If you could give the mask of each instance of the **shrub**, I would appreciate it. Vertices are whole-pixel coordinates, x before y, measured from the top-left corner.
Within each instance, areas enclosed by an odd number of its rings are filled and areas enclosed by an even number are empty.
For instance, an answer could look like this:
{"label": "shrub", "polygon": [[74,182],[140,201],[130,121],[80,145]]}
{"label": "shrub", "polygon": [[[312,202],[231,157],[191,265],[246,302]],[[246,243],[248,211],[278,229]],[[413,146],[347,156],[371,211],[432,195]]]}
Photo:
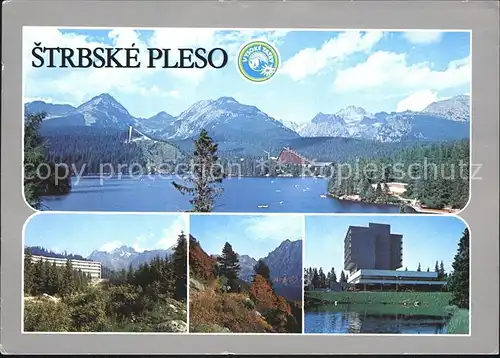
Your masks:
{"label": "shrub", "polygon": [[55,302],[50,300],[40,299],[41,300],[27,301],[24,305],[24,331],[37,332],[68,332],[72,323],[68,306],[62,302]]}

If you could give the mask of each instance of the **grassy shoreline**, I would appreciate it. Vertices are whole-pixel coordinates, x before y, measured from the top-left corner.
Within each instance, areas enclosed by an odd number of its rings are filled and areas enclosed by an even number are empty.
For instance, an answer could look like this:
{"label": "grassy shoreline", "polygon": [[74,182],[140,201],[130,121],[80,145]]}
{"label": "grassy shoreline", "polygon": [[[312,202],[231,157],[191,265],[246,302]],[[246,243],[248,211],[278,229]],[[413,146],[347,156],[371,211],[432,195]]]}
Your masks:
{"label": "grassy shoreline", "polygon": [[356,305],[400,305],[412,308],[416,315],[418,311],[428,312],[431,311],[439,311],[450,316],[450,319],[447,325],[447,334],[469,334],[469,310],[449,305],[451,293],[445,292],[334,292],[306,291],[304,305],[305,311],[309,307],[328,305],[346,305],[351,304]]}

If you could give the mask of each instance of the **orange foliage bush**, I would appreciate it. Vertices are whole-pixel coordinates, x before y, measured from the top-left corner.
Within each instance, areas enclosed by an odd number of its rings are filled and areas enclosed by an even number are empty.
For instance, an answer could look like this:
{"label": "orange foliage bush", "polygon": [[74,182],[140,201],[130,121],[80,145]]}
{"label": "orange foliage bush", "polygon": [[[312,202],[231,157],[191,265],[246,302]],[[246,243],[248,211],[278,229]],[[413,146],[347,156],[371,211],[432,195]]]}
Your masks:
{"label": "orange foliage bush", "polygon": [[268,333],[272,332],[272,327],[255,313],[255,311],[246,307],[244,303],[244,299],[248,299],[245,295],[229,293],[223,294],[218,294],[211,290],[199,293],[194,291],[190,296],[190,325],[195,328],[202,325],[216,325],[227,328],[232,332],[239,333]]}
{"label": "orange foliage bush", "polygon": [[259,275],[256,275],[252,284],[250,288],[250,294],[256,305],[257,309],[276,309],[285,313],[288,315],[291,314],[291,308],[284,297],[278,296],[276,294],[272,288],[271,284],[263,277]]}
{"label": "orange foliage bush", "polygon": [[190,234],[189,253],[189,257],[190,271],[196,278],[208,281],[215,279],[215,267],[216,261],[212,258],[203,250],[198,242]]}

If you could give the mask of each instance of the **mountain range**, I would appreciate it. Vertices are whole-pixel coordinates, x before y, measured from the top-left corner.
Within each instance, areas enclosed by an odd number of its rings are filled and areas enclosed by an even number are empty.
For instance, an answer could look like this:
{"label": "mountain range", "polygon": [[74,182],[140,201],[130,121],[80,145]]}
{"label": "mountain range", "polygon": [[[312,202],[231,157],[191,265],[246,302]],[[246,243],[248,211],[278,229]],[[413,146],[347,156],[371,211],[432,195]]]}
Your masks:
{"label": "mountain range", "polygon": [[174,245],[168,249],[147,250],[140,252],[136,251],[134,248],[124,245],[122,246],[110,251],[94,250],[91,254],[86,257],[77,254],[59,253],[37,246],[25,247],[25,253],[29,249],[32,255],[37,255],[58,258],[67,258],[71,259],[95,261],[100,262],[103,266],[116,271],[123,269],[128,269],[131,264],[133,268],[137,268],[141,264],[151,261],[154,257],[160,256],[161,257],[170,256],[175,251],[175,245]]}
{"label": "mountain range", "polygon": [[164,110],[149,118],[133,117],[127,109],[109,94],[103,93],[76,107],[65,104],[54,104],[41,101],[25,103],[25,112],[32,112],[46,111],[47,116],[42,125],[42,130],[63,133],[69,129],[82,126],[104,129],[126,130],[131,126],[152,137],[173,142],[189,140],[198,135],[201,129],[206,129],[216,142],[231,146],[243,143],[270,142],[296,139],[303,137],[337,137],[367,139],[383,142],[418,141],[438,141],[468,138],[470,131],[470,96],[460,95],[448,99],[435,102],[422,111],[394,112],[390,113],[382,112],[372,114],[357,106],[349,106],[333,114],[319,113],[304,125],[273,118],[254,106],[240,103],[231,97],[221,97],[215,100],[200,100],[175,117]]}
{"label": "mountain range", "polygon": [[128,269],[130,265],[135,269],[141,264],[151,261],[154,257],[160,256],[161,257],[170,256],[174,251],[175,245],[166,250],[159,249],[157,250],[148,250],[140,252],[136,251],[134,248],[124,245],[109,252],[105,251],[94,250],[87,258],[87,259],[100,262],[104,266],[116,271],[123,269]]}
{"label": "mountain range", "polygon": [[[291,241],[286,239],[276,248],[261,259],[268,267],[270,271],[270,276],[275,290],[278,294],[293,300],[301,300],[302,270],[302,240]],[[259,259],[256,259],[245,254],[238,254],[239,264],[240,268],[239,275],[239,279],[251,283],[254,275],[254,268]],[[215,259],[218,255],[211,256]]]}
{"label": "mountain range", "polygon": [[[286,239],[275,249],[269,253],[266,257],[260,258],[270,269],[271,278],[274,282],[283,279],[290,281],[296,280],[300,281],[302,277],[302,270],[301,266],[302,258],[302,240],[291,241]],[[254,275],[253,268],[258,263],[259,258],[255,259],[247,255],[239,255],[240,270],[239,275],[242,280],[251,281]]]}

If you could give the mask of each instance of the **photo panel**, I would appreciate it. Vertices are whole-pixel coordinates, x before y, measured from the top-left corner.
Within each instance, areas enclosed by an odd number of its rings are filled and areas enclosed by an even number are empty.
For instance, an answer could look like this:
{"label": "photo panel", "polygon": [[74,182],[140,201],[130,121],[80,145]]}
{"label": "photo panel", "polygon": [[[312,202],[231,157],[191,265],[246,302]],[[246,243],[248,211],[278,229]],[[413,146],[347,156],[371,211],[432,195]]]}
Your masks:
{"label": "photo panel", "polygon": [[209,215],[195,214],[190,216],[189,247],[189,333],[258,333],[262,334],[285,333],[291,334],[302,333],[303,305],[302,261],[303,255],[303,215]]}
{"label": "photo panel", "polygon": [[[471,46],[471,31],[412,30],[408,31],[299,29],[166,28],[83,28],[23,27],[24,198],[34,209],[48,211],[194,212],[261,213],[458,213],[469,201]],[[211,173],[208,181],[202,178],[203,171]],[[49,52],[51,46],[66,50]],[[74,49],[88,49],[88,56]],[[117,52],[112,61],[105,56]]]}
{"label": "photo panel", "polygon": [[43,212],[34,215],[25,223],[23,254],[23,333],[96,333],[103,332],[126,333],[187,333],[187,247],[188,217],[183,214],[144,214],[52,213]]}
{"label": "photo panel", "polygon": [[468,225],[459,217],[444,215],[412,215],[356,216],[346,215],[342,216],[306,216],[306,226],[304,267],[304,333],[312,334],[470,335],[470,235]]}

